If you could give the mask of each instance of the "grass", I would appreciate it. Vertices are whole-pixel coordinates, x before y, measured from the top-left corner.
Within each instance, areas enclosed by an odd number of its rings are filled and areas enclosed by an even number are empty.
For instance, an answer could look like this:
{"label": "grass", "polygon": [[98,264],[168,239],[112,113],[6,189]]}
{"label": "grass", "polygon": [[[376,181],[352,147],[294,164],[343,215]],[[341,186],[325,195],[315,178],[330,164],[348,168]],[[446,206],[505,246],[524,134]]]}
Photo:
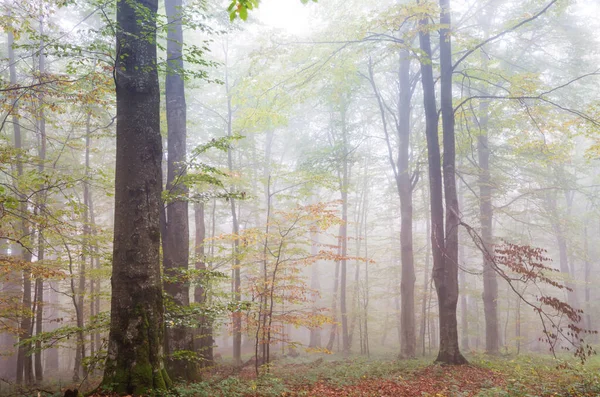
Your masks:
{"label": "grass", "polygon": [[177,386],[171,394],[184,397],[197,397],[300,396],[423,396],[447,397],[480,396],[484,397],[499,396],[523,397],[540,396],[567,396],[576,397],[600,395],[600,358],[594,357],[584,365],[568,360],[558,360],[542,355],[499,356],[492,357],[481,354],[471,354],[468,358],[472,365],[459,367],[433,365],[431,358],[408,360],[397,360],[392,356],[342,358],[338,356],[312,355],[294,359],[284,359],[274,362],[268,374],[255,378],[251,367],[235,375],[215,373],[202,382]]}

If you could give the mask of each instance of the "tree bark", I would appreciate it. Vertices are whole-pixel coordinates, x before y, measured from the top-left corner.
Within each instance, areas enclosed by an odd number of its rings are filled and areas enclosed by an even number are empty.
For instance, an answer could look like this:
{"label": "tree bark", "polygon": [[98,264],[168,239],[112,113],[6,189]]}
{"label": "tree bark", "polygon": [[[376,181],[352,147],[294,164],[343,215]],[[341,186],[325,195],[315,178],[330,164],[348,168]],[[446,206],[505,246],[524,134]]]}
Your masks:
{"label": "tree bark", "polygon": [[440,0],[440,23],[444,26],[440,30],[441,106],[443,133],[443,172],[445,205],[446,209],[445,240],[443,264],[443,268],[434,270],[434,279],[437,285],[440,313],[440,349],[437,361],[449,364],[465,364],[466,360],[459,351],[457,321],[458,283],[458,230],[460,223],[460,217],[456,186],[455,163],[455,150],[454,111],[452,103],[452,76],[453,68],[452,61],[450,0]]}
{"label": "tree bark", "polygon": [[428,23],[426,17],[419,21],[420,28],[419,35],[421,49],[427,59],[421,62],[421,68],[426,120],[426,130],[430,187],[431,223],[433,262],[433,278],[438,298],[439,314],[439,332],[440,338],[439,351],[436,361],[448,364],[462,364],[467,362],[459,351],[456,309],[458,298],[458,275],[457,270],[459,214],[455,180],[455,162],[454,117],[452,103],[452,76],[451,47],[449,34],[450,18],[448,0],[440,0],[441,11],[440,22],[446,27],[440,30],[441,94],[441,107],[443,119],[444,165],[444,183],[446,211],[446,223],[444,227],[444,210],[442,190],[442,178],[437,125],[438,121],[435,97],[435,91],[431,61],[432,57]]}
{"label": "tree bark", "polygon": [[[145,395],[149,389],[164,390],[171,384],[164,367],[163,354],[164,312],[162,283],[160,267],[160,216],[162,185],[161,167],[162,153],[160,129],[160,94],[157,69],[156,42],[156,23],[158,0],[134,0],[117,2],[117,62],[116,67],[117,125],[114,232],[112,275],[111,319],[107,357],[102,387],[118,393]],[[145,17],[140,17],[140,9],[144,10]]]}
{"label": "tree bark", "polygon": [[[185,184],[186,170],[186,139],[187,135],[186,124],[186,106],[184,80],[182,14],[182,0],[165,0],[165,8],[168,22],[167,41],[167,69],[165,85],[167,126],[168,130],[167,181],[166,188],[168,195],[166,206],[166,212],[163,241],[163,262],[165,277],[164,289],[176,314],[189,305],[189,294],[190,286],[184,274],[188,269],[189,257],[188,189]],[[165,353],[167,369],[171,377],[190,381],[197,376],[196,362],[187,358],[176,358],[177,352],[193,352],[193,336],[190,328],[180,324],[167,325],[165,331]]]}

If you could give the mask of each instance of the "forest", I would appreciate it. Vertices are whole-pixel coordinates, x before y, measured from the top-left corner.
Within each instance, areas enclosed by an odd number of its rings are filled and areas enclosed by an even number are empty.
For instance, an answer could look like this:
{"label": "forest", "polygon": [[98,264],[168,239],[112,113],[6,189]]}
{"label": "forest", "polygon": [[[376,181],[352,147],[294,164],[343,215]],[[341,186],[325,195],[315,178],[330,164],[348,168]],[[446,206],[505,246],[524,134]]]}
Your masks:
{"label": "forest", "polygon": [[600,396],[600,319],[600,156],[600,2],[594,0],[230,0],[0,0],[0,396],[225,396]]}

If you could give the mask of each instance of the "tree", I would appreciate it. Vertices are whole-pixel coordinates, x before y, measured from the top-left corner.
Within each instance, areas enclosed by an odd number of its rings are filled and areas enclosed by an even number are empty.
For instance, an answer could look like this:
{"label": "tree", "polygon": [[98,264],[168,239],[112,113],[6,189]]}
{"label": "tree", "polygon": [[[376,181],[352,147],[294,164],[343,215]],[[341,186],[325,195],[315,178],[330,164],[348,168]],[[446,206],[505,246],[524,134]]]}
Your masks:
{"label": "tree", "polygon": [[116,162],[114,236],[112,274],[111,318],[107,356],[102,387],[119,393],[144,394],[150,389],[165,389],[171,384],[163,363],[163,292],[159,258],[160,238],[159,218],[161,203],[162,181],[161,174],[160,95],[157,69],[156,46],[156,14],[159,0],[120,1],[117,6],[117,62],[115,71],[117,104],[117,149]]}
{"label": "tree", "polygon": [[[167,175],[167,200],[162,230],[163,252],[163,262],[165,273],[165,291],[169,298],[168,306],[176,313],[189,305],[189,283],[183,280],[189,264],[189,235],[187,189],[185,182],[186,172],[186,154],[187,124],[184,78],[183,49],[183,30],[182,26],[183,12],[181,0],[165,0],[165,7],[168,21],[167,44],[167,69],[165,87],[168,136]],[[168,370],[171,376],[189,380],[196,376],[195,360],[185,356],[178,358],[177,353],[193,352],[193,338],[191,330],[180,323],[167,326],[165,334],[165,344]]]}
{"label": "tree", "polygon": [[449,34],[450,20],[449,0],[440,0],[440,21],[444,27],[440,31],[441,100],[441,108],[443,120],[443,142],[444,146],[443,181],[446,210],[446,217],[444,225],[444,210],[442,188],[442,177],[440,159],[440,150],[438,138],[438,120],[432,64],[432,54],[427,16],[422,17],[419,22],[420,27],[419,34],[420,48],[425,57],[421,62],[421,70],[425,112],[426,116],[426,133],[428,153],[431,217],[431,233],[433,257],[433,278],[438,298],[440,324],[439,325],[440,343],[437,361],[449,364],[463,364],[467,362],[459,351],[456,310],[458,299],[458,239],[459,213],[455,179],[454,110],[452,104],[452,78],[451,43]]}

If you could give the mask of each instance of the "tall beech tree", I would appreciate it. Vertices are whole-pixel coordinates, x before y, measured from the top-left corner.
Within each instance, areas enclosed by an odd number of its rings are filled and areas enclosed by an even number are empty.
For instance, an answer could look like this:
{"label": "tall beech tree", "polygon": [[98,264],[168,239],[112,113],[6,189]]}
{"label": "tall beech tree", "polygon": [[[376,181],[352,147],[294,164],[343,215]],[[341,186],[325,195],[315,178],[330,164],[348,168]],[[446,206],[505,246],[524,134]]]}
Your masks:
{"label": "tall beech tree", "polygon": [[457,325],[458,281],[458,231],[460,220],[456,183],[455,144],[455,125],[454,110],[452,102],[452,79],[453,73],[451,35],[451,12],[449,0],[440,0],[440,22],[443,27],[440,30],[440,61],[441,75],[440,104],[442,116],[443,136],[443,171],[445,210],[446,214],[444,257],[443,268],[434,268],[433,275],[438,295],[440,314],[440,350],[436,361],[454,364],[462,364],[467,362],[459,350]]}
{"label": "tall beech tree", "polygon": [[160,267],[160,220],[162,177],[161,165],[162,153],[160,129],[160,94],[157,69],[156,36],[156,16],[159,0],[131,0],[117,2],[117,61],[115,70],[117,123],[114,230],[112,277],[111,318],[107,356],[102,387],[121,393],[142,395],[150,389],[166,389],[171,382],[163,365],[163,339],[164,319],[163,292]]}
{"label": "tall beech tree", "polygon": [[394,117],[398,146],[395,151],[392,146],[386,114],[387,107],[375,81],[372,63],[369,59],[369,74],[368,78],[376,98],[383,127],[388,154],[388,160],[393,172],[400,201],[400,217],[401,221],[400,236],[401,256],[400,305],[400,340],[402,357],[414,357],[416,353],[416,336],[414,291],[416,279],[414,265],[413,234],[413,202],[412,195],[417,173],[411,172],[410,164],[411,102],[413,90],[411,83],[410,65],[411,63],[410,54],[407,49],[402,49],[399,54],[399,64],[397,76],[398,94],[396,113]]}
{"label": "tall beech tree", "polygon": [[[188,203],[187,199],[188,189],[185,184],[186,168],[186,155],[187,123],[184,78],[183,47],[183,34],[182,23],[183,13],[181,0],[165,0],[165,7],[168,21],[167,44],[167,69],[165,87],[168,136],[167,141],[168,148],[167,165],[167,200],[162,229],[163,253],[163,262],[165,274],[165,289],[170,301],[166,306],[172,309],[174,316],[189,304],[189,282],[184,281],[184,273],[188,270],[189,260],[189,236]],[[193,352],[193,335],[189,327],[177,323],[167,326],[165,334],[166,357],[168,370],[171,376],[190,380],[195,377],[195,361],[188,358],[177,358],[177,351]]]}
{"label": "tall beech tree", "polygon": [[[421,60],[421,69],[426,125],[430,190],[432,252],[433,256],[433,278],[438,298],[439,312],[439,329],[440,341],[438,355],[436,361],[448,364],[463,364],[467,362],[459,350],[456,308],[458,301],[458,229],[460,221],[455,178],[455,157],[454,112],[452,104],[452,67],[450,29],[451,25],[449,0],[440,0],[440,21],[443,27],[440,32],[441,102],[444,153],[443,162],[443,182],[444,194],[442,194],[442,165],[440,159],[440,148],[438,138],[438,117],[433,76],[431,44],[429,30],[428,16],[424,15],[419,22],[419,34],[420,48],[425,58]],[[444,222],[444,198],[445,202],[445,225]]]}

